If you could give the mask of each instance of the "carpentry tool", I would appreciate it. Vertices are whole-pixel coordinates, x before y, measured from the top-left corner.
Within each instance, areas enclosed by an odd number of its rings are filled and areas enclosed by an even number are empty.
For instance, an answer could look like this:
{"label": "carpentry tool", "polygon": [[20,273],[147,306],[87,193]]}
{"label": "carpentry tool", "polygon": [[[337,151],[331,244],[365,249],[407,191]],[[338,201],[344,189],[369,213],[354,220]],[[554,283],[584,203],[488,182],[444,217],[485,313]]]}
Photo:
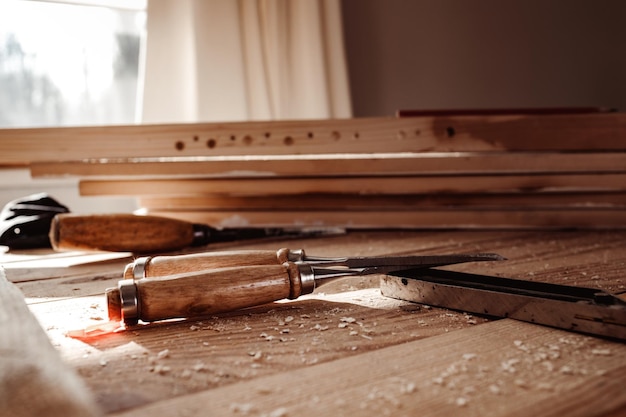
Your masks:
{"label": "carpentry tool", "polygon": [[309,261],[280,263],[275,252],[266,257],[268,263],[263,265],[251,265],[246,263],[245,256],[238,255],[244,266],[231,266],[179,274],[136,279],[127,279],[120,281],[117,287],[106,291],[109,318],[114,321],[123,320],[126,325],[136,324],[140,320],[147,322],[173,318],[187,318],[226,312],[264,304],[287,298],[294,299],[313,292],[316,287],[341,277],[374,274],[382,274],[403,269],[422,268],[477,261],[494,261],[505,259],[497,254],[386,257],[330,258],[314,258],[301,255]]}
{"label": "carpentry tool", "polygon": [[137,258],[125,268],[124,277],[137,279],[193,272],[224,267],[263,265],[280,265],[286,262],[304,262],[318,267],[323,266],[327,267],[334,266],[346,268],[364,268],[374,266],[410,266],[430,267],[477,261],[489,261],[505,259],[498,255],[489,254],[414,256],[355,257],[323,257],[306,255],[304,249],[294,249],[282,248],[277,251],[263,250],[243,250],[204,252],[192,254],[151,256]]}
{"label": "carpentry tool", "polygon": [[389,297],[467,312],[496,317],[506,317],[578,332],[626,340],[626,301],[616,296],[598,289],[562,285],[448,271],[433,269],[409,269],[411,270],[393,271],[381,278],[381,293]]}
{"label": "carpentry tool", "polygon": [[49,239],[54,250],[92,250],[141,253],[155,253],[177,250],[192,246],[202,246],[210,243],[268,237],[292,235],[307,235],[307,231],[275,228],[236,228],[218,229],[202,224],[192,223],[176,219],[155,216],[127,214],[106,214],[82,215],[65,213],[55,216],[49,229]]}

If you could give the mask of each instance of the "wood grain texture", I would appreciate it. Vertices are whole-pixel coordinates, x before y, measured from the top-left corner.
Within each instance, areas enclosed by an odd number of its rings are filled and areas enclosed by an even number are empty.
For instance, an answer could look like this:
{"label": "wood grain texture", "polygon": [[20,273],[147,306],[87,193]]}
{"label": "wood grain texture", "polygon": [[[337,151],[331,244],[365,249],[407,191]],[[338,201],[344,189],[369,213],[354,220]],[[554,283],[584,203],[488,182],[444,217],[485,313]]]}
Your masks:
{"label": "wood grain texture", "polygon": [[[155,323],[133,330],[85,341],[66,338],[65,331],[82,325],[102,323],[105,314],[103,290],[113,282],[92,277],[69,284],[72,278],[50,275],[38,290],[33,279],[19,284],[29,296],[30,307],[66,361],[76,369],[107,414],[200,415],[214,414],[237,415],[351,415],[371,416],[392,415],[584,415],[612,416],[624,411],[626,399],[623,393],[624,345],[512,321],[489,322],[486,318],[381,297],[377,277],[349,278],[328,284],[312,295],[200,320]],[[356,231],[340,235],[221,243],[201,250],[303,248],[313,256],[362,256],[497,252],[509,258],[506,262],[454,265],[453,270],[599,288],[614,292],[626,290],[626,239],[623,231],[398,231]],[[124,262],[111,265],[112,272],[122,272]],[[100,296],[88,296],[98,285]],[[61,298],[45,299],[49,293]]]}
{"label": "wood grain texture", "polygon": [[273,265],[228,267],[182,274],[140,279],[136,281],[137,295],[139,302],[139,319],[147,322],[173,318],[184,318],[203,317],[219,313],[228,312],[261,305],[289,298],[297,298],[301,295],[300,278],[295,265]]}
{"label": "wood grain texture", "polygon": [[31,416],[70,417],[94,416],[101,415],[90,393],[72,369],[64,364],[37,321],[31,314],[19,290],[6,279],[4,271],[0,266],[0,405],[0,416],[23,417]]}
{"label": "wood grain texture", "polygon": [[331,153],[515,150],[602,150],[626,150],[622,135],[626,127],[626,116],[622,113],[599,113],[583,115],[538,115],[454,116],[328,120],[150,125],[95,127],[10,129],[0,129],[0,165],[24,165],[39,161],[77,160],[91,158],[108,158],[221,155]]}
{"label": "wood grain texture", "polygon": [[[570,334],[507,319],[422,340],[414,341],[302,369],[297,372],[288,372],[161,402],[114,415],[128,417],[152,416],[156,413],[163,416],[196,415],[280,415],[318,416],[323,415],[365,415],[482,416],[486,415],[513,416],[534,414],[583,416],[598,415],[624,409],[625,398],[622,388],[626,380],[626,349],[624,345]],[[595,352],[609,352],[605,357]],[[552,369],[549,375],[544,372],[546,368]],[[591,390],[602,394],[590,395]]]}
{"label": "wood grain texture", "polygon": [[125,268],[124,275],[125,278],[135,278],[134,269],[136,263],[141,261],[143,272],[142,278],[147,278],[168,275],[173,275],[196,271],[229,267],[263,265],[280,265],[289,260],[287,255],[288,250],[269,251],[255,250],[244,250],[242,251],[229,251],[207,252],[196,253],[171,256],[166,255],[150,257],[136,260]]}
{"label": "wood grain texture", "polygon": [[54,250],[75,250],[126,251],[130,248],[135,248],[135,252],[142,253],[175,250],[192,245],[194,238],[193,224],[185,221],[169,218],[146,216],[138,216],[130,214],[109,214],[83,215],[69,213],[55,216],[52,221],[50,232],[50,241]]}
{"label": "wood grain texture", "polygon": [[247,155],[238,157],[197,157],[95,159],[79,161],[57,161],[33,163],[30,168],[31,175],[36,178],[55,176],[106,177],[120,178],[125,177],[227,177],[322,176],[402,175],[463,174],[559,173],[593,173],[622,172],[626,170],[626,153],[622,152],[503,152],[493,151],[489,152],[434,152],[412,153],[340,154]]}
{"label": "wood grain texture", "polygon": [[166,178],[162,179],[80,180],[79,189],[81,195],[86,196],[111,195],[115,196],[156,195],[234,195],[257,196],[317,194],[323,193],[350,194],[400,195],[428,193],[486,193],[519,191],[548,192],[597,191],[609,192],[626,191],[626,174],[598,174],[594,175],[578,174],[548,174],[544,175],[513,175],[435,176],[415,176],[316,178],[294,178],[290,177],[266,178],[246,178],[178,179]]}
{"label": "wood grain texture", "polygon": [[321,210],[317,211],[303,210],[298,211],[282,210],[234,210],[172,211],[146,210],[148,214],[210,224],[216,227],[341,227],[355,229],[380,228],[447,229],[463,228],[470,229],[561,229],[565,228],[588,229],[624,228],[626,224],[626,211],[622,208],[545,208],[536,208],[524,209],[508,208],[492,209],[463,207],[459,209],[450,208],[415,210],[397,210],[391,209],[375,211],[353,210]]}
{"label": "wood grain texture", "polygon": [[512,207],[523,208],[612,208],[626,208],[626,192],[597,192],[517,193],[480,193],[397,195],[374,195],[318,194],[300,195],[296,198],[281,195],[268,197],[262,196],[161,196],[143,196],[139,198],[140,206],[150,211],[188,211],[221,210],[230,211],[243,210],[289,210],[293,211],[320,210],[359,210],[363,211],[404,210],[412,210],[430,208],[466,208],[503,209]]}

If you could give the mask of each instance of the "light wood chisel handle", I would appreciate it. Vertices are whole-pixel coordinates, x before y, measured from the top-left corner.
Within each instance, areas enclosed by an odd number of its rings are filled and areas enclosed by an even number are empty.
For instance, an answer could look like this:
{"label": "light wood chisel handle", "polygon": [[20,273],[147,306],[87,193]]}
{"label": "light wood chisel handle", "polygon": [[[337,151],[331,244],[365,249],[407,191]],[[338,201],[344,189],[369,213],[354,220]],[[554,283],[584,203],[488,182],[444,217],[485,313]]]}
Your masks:
{"label": "light wood chisel handle", "polygon": [[226,312],[260,305],[287,298],[294,299],[303,294],[312,292],[315,286],[313,272],[306,270],[307,266],[289,262],[281,265],[263,265],[222,268],[192,273],[136,280],[129,279],[121,281],[118,288],[107,290],[107,300],[110,319],[116,321],[123,319],[126,324],[133,324],[138,320],[149,322],[167,319],[197,317]]}
{"label": "light wood chisel handle", "polygon": [[305,253],[301,250],[291,250],[284,248],[277,251],[263,250],[248,250],[220,251],[178,255],[167,255],[139,258],[125,267],[124,278],[129,278],[139,279],[193,272],[211,269],[228,267],[262,265],[280,265],[286,262],[302,260]]}

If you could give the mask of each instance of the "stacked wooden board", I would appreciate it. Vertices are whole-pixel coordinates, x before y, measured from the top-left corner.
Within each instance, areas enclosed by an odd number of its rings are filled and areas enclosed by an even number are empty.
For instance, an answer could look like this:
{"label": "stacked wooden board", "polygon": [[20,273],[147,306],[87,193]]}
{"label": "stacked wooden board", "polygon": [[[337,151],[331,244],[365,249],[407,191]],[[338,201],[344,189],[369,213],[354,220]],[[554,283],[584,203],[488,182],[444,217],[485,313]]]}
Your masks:
{"label": "stacked wooden board", "polygon": [[[613,228],[626,226],[626,113],[566,113],[544,114],[456,114],[356,119],[258,122],[8,130],[0,131],[0,149],[7,164],[29,163],[33,177],[79,176],[81,194],[85,196],[137,196],[144,212],[211,224],[217,227],[256,226],[323,226],[361,228],[454,228],[458,227],[503,228]],[[22,144],[9,149],[11,143]]]}

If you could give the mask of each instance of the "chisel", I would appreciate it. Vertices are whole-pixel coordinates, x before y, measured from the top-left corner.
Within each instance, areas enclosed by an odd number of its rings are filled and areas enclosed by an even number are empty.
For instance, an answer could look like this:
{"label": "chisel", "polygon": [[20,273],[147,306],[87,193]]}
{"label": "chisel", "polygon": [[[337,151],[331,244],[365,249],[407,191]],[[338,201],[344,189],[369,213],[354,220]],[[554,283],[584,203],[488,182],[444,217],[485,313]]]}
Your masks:
{"label": "chisel", "polygon": [[[492,261],[505,259],[496,254],[424,256],[339,258],[322,259],[320,265],[310,262],[287,262],[279,264],[274,251],[274,262],[263,265],[230,266],[186,273],[120,281],[117,288],[108,289],[106,293],[109,317],[113,321],[123,320],[126,325],[134,325],[140,320],[146,322],[175,318],[191,318],[226,312],[260,305],[284,299],[294,299],[314,291],[316,287],[341,277],[384,273],[411,268],[423,268],[475,261]],[[238,259],[246,259],[240,255]]]}
{"label": "chisel", "polygon": [[298,230],[274,228],[235,228],[219,229],[204,225],[171,218],[145,215],[123,214],[104,214],[84,215],[65,213],[56,215],[52,220],[49,236],[52,247],[57,251],[72,250],[147,253],[157,253],[178,250],[192,246],[201,246],[211,243],[276,236],[299,235],[308,234]]}
{"label": "chisel", "polygon": [[403,256],[355,257],[323,257],[307,255],[303,249],[294,249],[282,248],[277,251],[265,250],[249,250],[217,251],[177,255],[146,256],[137,258],[125,268],[124,277],[137,279],[194,272],[211,269],[235,266],[266,265],[278,265],[288,262],[304,262],[317,266],[336,266],[348,268],[360,268],[374,265],[379,266],[410,266],[418,264],[422,267],[430,267],[475,261],[482,261],[503,260],[499,255],[488,253],[466,254]]}
{"label": "chisel", "polygon": [[577,332],[626,340],[626,300],[623,295],[611,294],[599,289],[529,281],[493,276],[480,275],[433,269],[415,269],[392,272],[381,279],[381,294],[393,298],[495,317],[505,317]]}

